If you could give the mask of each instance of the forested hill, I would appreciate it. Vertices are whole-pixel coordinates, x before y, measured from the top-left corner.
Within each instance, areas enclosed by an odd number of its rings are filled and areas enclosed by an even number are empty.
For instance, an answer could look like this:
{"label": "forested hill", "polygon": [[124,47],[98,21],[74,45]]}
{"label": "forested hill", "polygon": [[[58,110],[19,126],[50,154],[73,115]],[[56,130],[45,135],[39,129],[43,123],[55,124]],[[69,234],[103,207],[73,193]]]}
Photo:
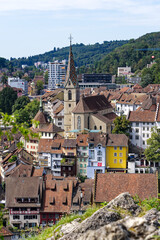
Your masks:
{"label": "forested hill", "polygon": [[[101,44],[97,43],[91,45],[77,44],[73,45],[72,47],[74,55],[75,63],[76,66],[80,67],[84,65],[85,66],[88,64],[92,64],[100,60],[105,56],[116,48],[125,44],[129,41],[127,40],[122,40],[118,41],[105,41]],[[66,47],[59,49],[54,48],[52,51],[46,52],[46,53],[33,56],[26,58],[17,58],[19,59],[12,58],[11,61],[15,67],[16,66],[21,67],[22,64],[26,64],[30,66],[35,64],[34,63],[34,62],[41,61],[46,62],[53,61],[53,57],[57,60],[59,60],[68,59],[69,49],[69,47]]]}
{"label": "forested hill", "polygon": [[[132,39],[126,44],[122,46],[117,48],[110,53],[108,54],[101,60],[95,64],[95,68],[96,72],[108,72],[113,74],[117,73],[117,67],[124,66],[128,65],[132,67],[132,71],[135,72],[136,70],[140,70],[144,68],[147,64],[151,62],[152,58],[152,56],[155,56],[155,60],[158,60],[160,57],[160,32],[155,32],[157,33],[151,33],[144,35],[136,40]],[[144,50],[144,49],[148,49],[149,51]],[[139,49],[141,50],[136,50]]]}

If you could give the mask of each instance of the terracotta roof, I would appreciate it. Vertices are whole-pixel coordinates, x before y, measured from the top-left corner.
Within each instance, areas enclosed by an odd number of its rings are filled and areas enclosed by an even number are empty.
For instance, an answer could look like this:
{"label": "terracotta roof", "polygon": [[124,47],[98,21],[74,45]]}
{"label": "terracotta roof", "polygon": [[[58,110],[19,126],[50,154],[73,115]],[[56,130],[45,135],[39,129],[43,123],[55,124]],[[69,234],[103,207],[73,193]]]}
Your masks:
{"label": "terracotta roof", "polygon": [[33,170],[33,166],[31,165],[27,165],[21,164],[19,165],[11,171],[10,172],[5,174],[6,178],[7,176],[16,177],[31,177],[32,175]]}
{"label": "terracotta roof", "polygon": [[107,137],[106,139],[106,134],[104,134],[97,132],[99,133],[95,132],[91,132],[93,133],[89,133],[88,143],[92,143],[95,147],[99,144],[102,144],[103,147],[107,146],[106,145],[106,141]]}
{"label": "terracotta roof", "polygon": [[88,140],[89,134],[78,134],[77,137],[77,144],[79,147],[84,146],[88,146]]}
{"label": "terracotta roof", "polygon": [[138,84],[136,84],[131,88],[136,89],[142,89],[142,86]]}
{"label": "terracotta roof", "polygon": [[42,167],[38,169],[36,168],[34,168],[32,176],[35,177],[42,177],[44,173],[44,168]]}
{"label": "terracotta roof", "polygon": [[61,132],[65,131],[61,128],[57,126],[53,123],[47,123],[49,124],[44,124],[43,126],[38,129],[38,131],[42,132],[53,133]]}
{"label": "terracotta roof", "polygon": [[156,112],[154,110],[154,112],[147,110],[143,110],[145,111],[132,111],[129,113],[128,120],[131,122],[155,122],[155,116]]}
{"label": "terracotta roof", "polygon": [[73,110],[72,112],[75,113],[80,113],[100,111],[106,109],[112,108],[111,104],[110,104],[104,95],[95,95],[97,96],[82,97],[84,96],[80,97],[80,100],[77,105]]}
{"label": "terracotta roof", "polygon": [[46,189],[44,199],[44,205],[43,212],[54,212],[59,213],[57,212],[64,213],[69,213],[70,211],[72,200],[73,189],[73,185],[74,181],[73,180],[69,180],[65,178],[64,178],[60,180],[48,179],[46,181]]}
{"label": "terracotta roof", "polygon": [[58,114],[59,113],[64,109],[64,105],[62,104],[60,104],[58,108],[57,106],[57,108],[54,112],[54,114]]}
{"label": "terracotta roof", "polygon": [[107,137],[107,146],[123,146],[127,147],[128,145],[128,137],[124,134],[108,134]]}
{"label": "terracotta roof", "polygon": [[[59,154],[63,153],[62,148],[61,148],[63,144],[64,140],[63,138],[58,138],[60,139],[40,139],[38,147],[38,152],[41,153],[61,153]],[[59,149],[54,149],[54,148],[58,148]]]}
{"label": "terracotta roof", "polygon": [[[13,233],[5,227],[3,226],[1,227],[0,228],[0,237],[5,237],[4,238],[5,239],[9,239],[10,238],[5,238],[6,237],[13,236]],[[0,238],[2,239],[4,239],[2,238]]]}
{"label": "terracotta roof", "polygon": [[46,117],[45,116],[43,112],[39,110],[35,117],[34,118],[35,121],[39,121],[40,124],[44,124],[47,123]]}
{"label": "terracotta roof", "polygon": [[64,141],[62,147],[71,147],[75,148],[77,143],[77,140],[75,139],[64,139]]}
{"label": "terracotta roof", "polygon": [[[41,177],[10,177],[6,178],[6,207],[22,207],[25,205],[27,204],[19,203],[14,199],[21,198],[38,198],[39,194],[39,192],[42,188],[42,179],[39,178]],[[28,206],[37,206],[37,203],[28,203]]]}
{"label": "terracotta roof", "polygon": [[104,201],[108,202],[110,201],[120,194],[124,192],[128,192],[133,196],[138,195],[140,199],[144,200],[144,199],[152,197],[158,197],[158,178],[156,174],[137,174],[117,173],[105,173],[103,174],[97,174],[97,178],[95,188],[96,189],[95,196],[95,202],[104,202]]}

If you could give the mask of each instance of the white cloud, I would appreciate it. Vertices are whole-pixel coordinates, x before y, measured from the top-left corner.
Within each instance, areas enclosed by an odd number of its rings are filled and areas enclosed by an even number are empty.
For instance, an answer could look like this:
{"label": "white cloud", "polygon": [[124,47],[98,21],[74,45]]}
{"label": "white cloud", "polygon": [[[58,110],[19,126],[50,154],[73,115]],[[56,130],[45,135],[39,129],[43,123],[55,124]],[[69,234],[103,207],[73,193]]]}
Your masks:
{"label": "white cloud", "polygon": [[136,13],[140,14],[144,13],[148,13],[155,10],[156,8],[160,9],[160,5],[157,0],[145,0],[147,1],[141,0],[138,1],[134,0],[100,0],[0,0],[0,12],[4,11],[25,10],[38,10],[42,11],[55,10],[60,10],[77,9],[96,10],[100,9],[105,10],[116,10],[124,12],[132,13]]}

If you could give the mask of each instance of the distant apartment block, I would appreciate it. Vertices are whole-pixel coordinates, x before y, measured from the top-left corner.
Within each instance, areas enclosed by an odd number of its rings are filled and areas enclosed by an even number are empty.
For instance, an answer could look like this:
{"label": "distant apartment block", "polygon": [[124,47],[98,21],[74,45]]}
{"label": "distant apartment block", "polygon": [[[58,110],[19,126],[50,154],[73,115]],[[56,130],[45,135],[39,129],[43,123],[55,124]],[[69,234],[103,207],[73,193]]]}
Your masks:
{"label": "distant apartment block", "polygon": [[118,77],[121,76],[125,76],[131,73],[131,67],[125,66],[127,67],[118,67]]}
{"label": "distant apartment block", "polygon": [[53,89],[61,87],[63,87],[63,85],[65,80],[67,65],[66,63],[68,62],[65,60],[60,61],[62,62],[57,61],[51,62],[49,62],[48,67],[48,89]]}
{"label": "distant apartment block", "polygon": [[8,85],[14,88],[14,87],[17,88],[22,89],[25,95],[28,95],[28,82],[24,79],[20,79],[19,77],[15,78],[14,77],[12,78],[8,78]]}

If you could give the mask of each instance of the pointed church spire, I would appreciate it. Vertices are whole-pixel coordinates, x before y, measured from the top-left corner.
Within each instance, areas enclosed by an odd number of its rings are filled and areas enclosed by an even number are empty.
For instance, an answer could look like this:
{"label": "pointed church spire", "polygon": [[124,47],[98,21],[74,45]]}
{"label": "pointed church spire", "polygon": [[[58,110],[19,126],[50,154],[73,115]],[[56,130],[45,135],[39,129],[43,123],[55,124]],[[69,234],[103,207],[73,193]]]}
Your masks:
{"label": "pointed church spire", "polygon": [[65,81],[65,85],[67,84],[69,80],[70,80],[75,87],[79,86],[78,85],[77,77],[75,69],[74,58],[73,60],[72,45],[72,37],[70,34],[70,48],[69,55],[68,64],[66,77]]}

